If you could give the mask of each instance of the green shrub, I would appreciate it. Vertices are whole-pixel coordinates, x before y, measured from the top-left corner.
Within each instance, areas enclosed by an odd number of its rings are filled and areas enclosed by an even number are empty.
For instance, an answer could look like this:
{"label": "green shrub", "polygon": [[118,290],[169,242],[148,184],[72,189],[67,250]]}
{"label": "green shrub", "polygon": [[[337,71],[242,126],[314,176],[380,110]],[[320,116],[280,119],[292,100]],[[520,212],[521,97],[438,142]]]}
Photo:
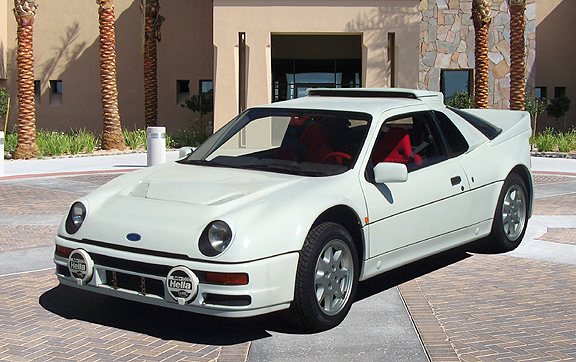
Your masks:
{"label": "green shrub", "polygon": [[208,137],[205,132],[203,132],[198,129],[191,129],[193,130],[185,129],[179,129],[177,138],[175,140],[175,147],[181,147],[190,146],[194,147],[198,146],[205,141]]}
{"label": "green shrub", "polygon": [[575,150],[576,150],[576,129],[572,129],[570,132],[564,133],[558,133],[557,138],[557,144],[559,152],[569,152]]}
{"label": "green shrub", "polygon": [[[8,109],[8,102],[9,96],[5,88],[0,88],[0,119],[4,120],[3,119],[6,114]],[[6,134],[6,130],[2,129],[5,132]],[[2,125],[3,129],[4,125]]]}
{"label": "green shrub", "polygon": [[7,132],[5,135],[5,142],[4,146],[6,152],[12,152],[16,149],[17,145],[17,133],[15,132]]}
{"label": "green shrub", "polygon": [[87,153],[92,153],[99,143],[99,138],[92,133],[93,132],[88,132],[84,129],[80,130],[72,130],[70,133],[72,143],[70,147],[70,154]]}
{"label": "green shrub", "polygon": [[537,145],[539,151],[544,152],[558,151],[559,152],[569,152],[576,151],[576,129],[572,129],[571,131],[564,133],[560,132],[556,132],[551,128],[546,128],[546,130],[538,135],[533,139],[530,140]]}
{"label": "green shrub", "polygon": [[474,107],[474,102],[473,98],[469,93],[465,92],[459,92],[455,91],[452,97],[446,99],[445,104],[448,106],[459,109],[470,109]]}
{"label": "green shrub", "polygon": [[170,134],[167,133],[166,136],[166,148],[169,149],[174,148],[175,146],[175,141]]}
{"label": "green shrub", "polygon": [[552,128],[546,128],[545,131],[537,135],[534,140],[540,152],[549,152],[553,151],[556,142],[554,132]]}
{"label": "green shrub", "polygon": [[40,151],[40,156],[56,156],[61,155],[68,152],[71,146],[70,137],[65,134],[61,132],[51,131],[46,131],[41,129],[36,131],[36,142]]}
{"label": "green shrub", "polygon": [[130,131],[124,127],[123,133],[126,145],[131,149],[134,150],[138,149],[142,147],[146,148],[147,134],[146,130],[138,129],[133,130],[135,131]]}

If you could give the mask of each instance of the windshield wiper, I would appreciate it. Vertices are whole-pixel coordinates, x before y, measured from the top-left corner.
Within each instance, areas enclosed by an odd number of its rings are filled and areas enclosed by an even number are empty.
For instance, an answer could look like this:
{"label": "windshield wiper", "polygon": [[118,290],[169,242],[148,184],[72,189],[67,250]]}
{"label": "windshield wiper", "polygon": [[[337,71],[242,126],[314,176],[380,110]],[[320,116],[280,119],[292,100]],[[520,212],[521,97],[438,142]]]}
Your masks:
{"label": "windshield wiper", "polygon": [[304,170],[300,167],[296,165],[267,164],[260,164],[256,165],[246,165],[238,167],[244,169],[259,170],[273,172],[288,174],[307,176],[325,176],[324,173],[314,171]]}
{"label": "windshield wiper", "polygon": [[215,167],[226,166],[212,161],[202,160],[188,160],[184,159],[184,160],[177,161],[178,163],[192,165],[212,166]]}

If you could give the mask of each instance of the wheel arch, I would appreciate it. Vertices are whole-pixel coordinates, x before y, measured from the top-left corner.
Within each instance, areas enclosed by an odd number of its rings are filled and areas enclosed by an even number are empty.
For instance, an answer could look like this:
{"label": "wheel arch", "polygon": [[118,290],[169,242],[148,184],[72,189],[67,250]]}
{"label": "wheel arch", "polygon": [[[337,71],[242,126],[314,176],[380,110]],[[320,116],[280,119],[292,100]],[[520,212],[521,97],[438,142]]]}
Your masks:
{"label": "wheel arch", "polygon": [[516,174],[520,176],[527,188],[528,192],[528,196],[530,201],[528,203],[528,217],[531,217],[532,214],[534,194],[532,178],[530,171],[523,165],[516,165],[509,174]]}
{"label": "wheel arch", "polygon": [[360,264],[363,262],[365,249],[365,239],[363,234],[361,221],[356,212],[348,206],[344,205],[337,205],[328,209],[318,216],[318,218],[313,223],[312,228],[324,222],[334,222],[341,225],[349,232],[353,239],[356,247]]}

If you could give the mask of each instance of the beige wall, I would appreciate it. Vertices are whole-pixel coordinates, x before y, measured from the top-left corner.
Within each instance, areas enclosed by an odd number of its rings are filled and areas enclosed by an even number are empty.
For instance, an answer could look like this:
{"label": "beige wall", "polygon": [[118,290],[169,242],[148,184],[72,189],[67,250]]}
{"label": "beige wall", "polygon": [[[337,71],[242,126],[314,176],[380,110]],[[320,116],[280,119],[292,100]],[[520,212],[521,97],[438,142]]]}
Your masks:
{"label": "beige wall", "polygon": [[[576,126],[576,72],[573,65],[576,58],[576,34],[574,27],[576,16],[576,2],[572,0],[538,0],[537,8],[536,83],[536,87],[547,87],[548,99],[554,99],[554,87],[566,87],[567,97],[571,99],[571,108],[567,116],[567,127]],[[547,127],[555,126],[561,131],[564,125],[563,121],[557,123],[555,118],[550,117],[544,112],[538,119],[538,132]]]}
{"label": "beige wall", "polygon": [[[35,80],[41,80],[42,90],[40,103],[36,109],[37,127],[53,130],[66,130],[84,128],[100,133],[102,128],[99,77],[98,16],[96,1],[60,0],[40,0],[34,27]],[[191,94],[198,94],[198,79],[213,79],[212,12],[212,2],[200,0],[171,0],[161,2],[161,13],[166,19],[162,27],[162,41],[158,44],[159,126],[166,126],[170,133],[188,126],[188,120],[198,118],[192,112],[179,106],[176,100],[176,80],[190,79]],[[115,0],[116,30],[117,78],[119,89],[119,106],[122,125],[129,128],[144,128],[144,104],[140,0]],[[0,4],[7,10],[0,12],[0,41],[3,41],[2,28],[7,23],[7,79],[4,83],[12,97],[12,108],[16,110],[16,23],[12,13],[13,1],[0,0]],[[50,105],[49,80],[63,80],[62,106]],[[9,130],[16,122],[16,111],[10,113]],[[7,22],[1,22],[1,16],[7,14]]]}
{"label": "beige wall", "polygon": [[247,72],[247,107],[271,102],[271,33],[294,34],[363,34],[363,60],[364,72],[362,81],[364,87],[384,87],[389,85],[387,61],[388,32],[396,32],[397,87],[417,88],[418,81],[419,21],[418,0],[382,1],[342,0],[331,1],[273,0],[214,0],[215,89],[215,112],[214,116],[215,128],[221,127],[238,113],[239,65],[238,42],[238,32],[245,32],[246,36],[248,67]]}
{"label": "beige wall", "polygon": [[2,80],[6,79],[6,68],[7,64],[6,59],[6,50],[8,46],[8,26],[7,22],[8,14],[4,9],[7,9],[7,0],[0,0],[0,86],[3,84]]}

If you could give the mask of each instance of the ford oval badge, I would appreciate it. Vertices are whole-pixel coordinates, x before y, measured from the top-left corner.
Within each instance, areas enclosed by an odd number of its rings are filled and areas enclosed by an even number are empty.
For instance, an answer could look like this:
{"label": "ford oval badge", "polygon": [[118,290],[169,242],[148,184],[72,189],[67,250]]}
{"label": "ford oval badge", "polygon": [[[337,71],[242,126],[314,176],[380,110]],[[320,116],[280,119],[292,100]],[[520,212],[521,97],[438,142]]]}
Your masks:
{"label": "ford oval badge", "polygon": [[126,235],[126,239],[133,242],[136,242],[141,240],[141,235],[140,235],[136,233],[131,233]]}

